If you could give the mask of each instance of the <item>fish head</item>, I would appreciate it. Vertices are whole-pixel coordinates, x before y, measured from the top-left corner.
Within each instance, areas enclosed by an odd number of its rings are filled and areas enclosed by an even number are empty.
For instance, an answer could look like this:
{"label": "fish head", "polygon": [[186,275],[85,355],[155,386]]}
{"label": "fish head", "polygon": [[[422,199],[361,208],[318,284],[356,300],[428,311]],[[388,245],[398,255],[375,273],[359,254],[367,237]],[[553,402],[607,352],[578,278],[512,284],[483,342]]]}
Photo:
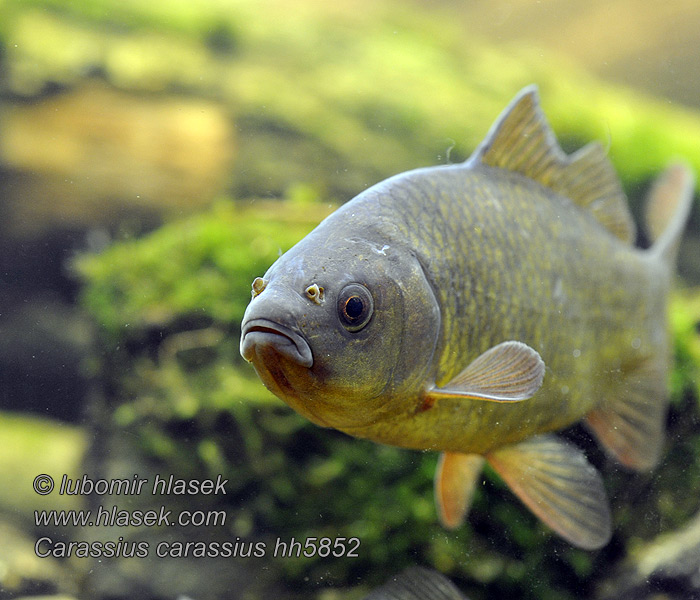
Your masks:
{"label": "fish head", "polygon": [[406,398],[424,386],[431,365],[439,328],[439,308],[419,262],[411,252],[386,243],[376,243],[362,238],[320,238],[312,233],[274,263],[264,276],[254,281],[252,298],[243,318],[241,333],[241,353],[254,367],[265,386],[299,413],[318,425],[343,429],[361,428],[406,410]]}

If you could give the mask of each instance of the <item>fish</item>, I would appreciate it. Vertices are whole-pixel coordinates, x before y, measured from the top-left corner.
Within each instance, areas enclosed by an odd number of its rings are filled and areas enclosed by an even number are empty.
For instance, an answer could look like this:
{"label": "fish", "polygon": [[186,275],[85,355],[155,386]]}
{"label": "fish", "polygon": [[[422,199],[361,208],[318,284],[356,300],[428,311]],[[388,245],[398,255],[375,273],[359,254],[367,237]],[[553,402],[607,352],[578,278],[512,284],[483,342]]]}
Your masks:
{"label": "fish", "polygon": [[425,567],[414,566],[406,569],[397,575],[390,578],[388,582],[376,589],[366,596],[363,600],[468,600],[447,577],[436,571]]}
{"label": "fish", "polygon": [[420,168],[391,177],[365,190],[332,213],[253,281],[251,299],[241,323],[240,351],[269,390],[314,424],[387,445],[439,452],[434,488],[439,521],[450,530],[464,523],[486,462],[539,519],[572,545],[591,551],[606,546],[612,535],[610,509],[602,478],[578,447],[555,433],[582,421],[610,456],[627,468],[644,472],[658,464],[663,446],[670,360],[667,306],[678,248],[691,206],[695,180],[691,169],[680,161],[670,164],[651,187],[647,203],[648,248],[636,247],[637,233],[621,183],[600,142],[591,142],[570,155],[561,149],[540,105],[538,87],[529,86],[519,92],[466,162]]}

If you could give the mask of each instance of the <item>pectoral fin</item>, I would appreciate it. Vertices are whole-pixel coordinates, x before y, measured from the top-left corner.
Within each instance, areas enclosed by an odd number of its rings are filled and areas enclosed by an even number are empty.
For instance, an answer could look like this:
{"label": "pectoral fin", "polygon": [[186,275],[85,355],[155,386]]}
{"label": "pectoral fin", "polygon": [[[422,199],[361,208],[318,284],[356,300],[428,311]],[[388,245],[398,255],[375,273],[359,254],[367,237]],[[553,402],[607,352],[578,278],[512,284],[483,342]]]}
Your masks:
{"label": "pectoral fin", "polygon": [[541,386],[545,371],[544,363],[537,352],[526,344],[516,341],[506,341],[491,348],[475,359],[459,374],[443,387],[433,387],[425,395],[430,402],[447,397],[457,397],[504,402],[525,400],[531,397]]}
{"label": "pectoral fin", "polygon": [[439,518],[442,525],[449,529],[454,529],[462,524],[471,504],[472,498],[476,487],[477,479],[483,468],[484,458],[480,455],[445,452],[440,455],[435,476],[435,495]]}
{"label": "pectoral fin", "polygon": [[561,536],[576,546],[590,550],[602,547],[609,541],[611,534],[611,522],[608,502],[600,476],[579,449],[547,433],[513,445],[502,448],[487,455],[486,459],[513,491],[534,514]]}

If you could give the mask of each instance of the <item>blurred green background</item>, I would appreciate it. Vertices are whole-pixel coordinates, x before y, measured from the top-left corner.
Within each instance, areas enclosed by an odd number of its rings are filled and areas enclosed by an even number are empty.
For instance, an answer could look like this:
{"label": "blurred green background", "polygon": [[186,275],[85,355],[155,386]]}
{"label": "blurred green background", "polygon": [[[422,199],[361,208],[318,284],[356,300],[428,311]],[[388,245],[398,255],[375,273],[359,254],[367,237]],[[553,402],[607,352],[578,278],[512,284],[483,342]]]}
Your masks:
{"label": "blurred green background", "polygon": [[[358,599],[409,564],[426,565],[447,574],[471,599],[699,598],[700,536],[700,436],[698,383],[700,368],[700,214],[697,203],[681,251],[677,290],[672,298],[675,362],[665,459],[652,474],[630,474],[606,459],[579,426],[566,432],[603,472],[613,508],[615,534],[610,545],[595,553],[576,550],[549,534],[488,470],[467,525],[456,532],[444,532],[436,522],[431,483],[437,455],[383,447],[310,425],[268,393],[238,353],[239,327],[252,279],[338,205],[381,179],[410,168],[465,160],[511,97],[524,85],[538,83],[545,111],[567,152],[595,138],[605,143],[638,219],[650,180],[671,160],[680,156],[700,173],[700,4],[691,0],[648,3],[637,0],[470,1],[162,0],[0,0],[0,599],[43,595],[88,598],[279,598]],[[44,534],[56,541],[195,542],[234,541],[267,543],[265,557],[120,558],[38,558],[33,544]],[[184,479],[229,478],[226,496],[137,496],[110,498],[34,494],[31,481],[40,473],[99,478],[169,475]],[[34,510],[94,508],[116,504],[125,509],[225,510],[226,525],[194,528],[36,527]],[[272,557],[276,541],[359,537],[358,557]]]}

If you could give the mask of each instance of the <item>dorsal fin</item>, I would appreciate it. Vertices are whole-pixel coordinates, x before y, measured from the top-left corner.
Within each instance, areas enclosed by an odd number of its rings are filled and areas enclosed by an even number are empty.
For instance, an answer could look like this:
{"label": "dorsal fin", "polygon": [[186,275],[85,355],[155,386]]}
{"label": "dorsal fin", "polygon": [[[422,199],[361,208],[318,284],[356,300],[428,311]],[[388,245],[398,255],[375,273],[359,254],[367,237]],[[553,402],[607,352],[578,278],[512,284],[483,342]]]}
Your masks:
{"label": "dorsal fin", "polygon": [[605,227],[621,240],[630,244],[634,243],[636,231],[628,209],[627,200],[618,177],[599,143],[591,143],[570,155],[565,154],[559,145],[541,109],[536,86],[528,86],[521,91],[496,121],[485,139],[470,158],[469,162],[480,162],[490,166],[517,172],[570,199],[578,205],[586,209]]}

